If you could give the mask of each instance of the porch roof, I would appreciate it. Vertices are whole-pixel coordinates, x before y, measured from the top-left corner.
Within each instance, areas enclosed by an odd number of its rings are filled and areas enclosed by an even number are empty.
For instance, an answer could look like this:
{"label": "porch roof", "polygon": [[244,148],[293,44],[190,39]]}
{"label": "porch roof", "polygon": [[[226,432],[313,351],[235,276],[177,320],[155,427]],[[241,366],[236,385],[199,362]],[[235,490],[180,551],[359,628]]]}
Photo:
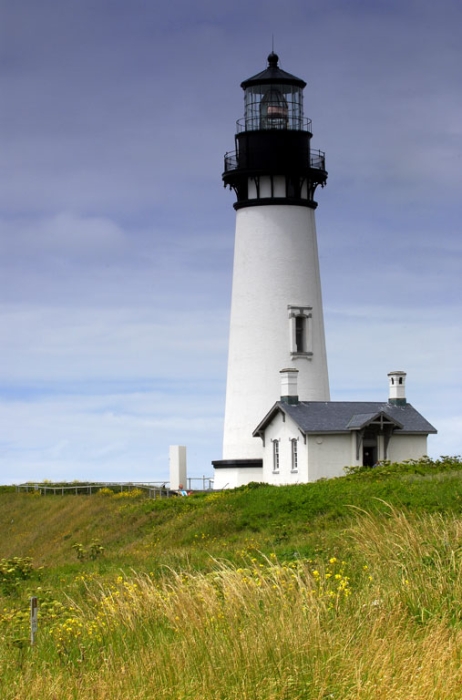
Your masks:
{"label": "porch roof", "polygon": [[386,424],[402,429],[403,425],[400,422],[383,411],[380,411],[375,413],[371,413],[357,414],[353,415],[347,426],[348,430],[359,430],[371,424],[379,424],[382,426]]}

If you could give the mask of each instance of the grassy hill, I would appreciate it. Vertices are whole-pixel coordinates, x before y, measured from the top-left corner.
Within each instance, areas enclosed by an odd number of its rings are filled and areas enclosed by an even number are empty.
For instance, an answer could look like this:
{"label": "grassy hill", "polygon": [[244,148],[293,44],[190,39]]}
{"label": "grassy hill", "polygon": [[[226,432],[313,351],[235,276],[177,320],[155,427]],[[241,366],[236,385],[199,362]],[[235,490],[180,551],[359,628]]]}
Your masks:
{"label": "grassy hill", "polygon": [[[16,493],[13,487],[0,487],[0,696],[6,700],[86,698],[254,698],[258,700],[304,698],[462,698],[462,573],[462,460],[445,457],[354,471],[345,477],[303,485],[282,487],[254,484],[225,492],[151,501],[138,491],[115,494],[107,490],[95,495],[40,496],[35,493]],[[30,595],[38,596],[40,612],[37,644],[30,648],[28,610]]]}
{"label": "grassy hill", "polygon": [[373,470],[358,470],[345,477],[286,487],[253,484],[230,491],[159,500],[148,499],[139,491],[116,494],[107,491],[93,496],[39,496],[35,493],[16,493],[13,486],[0,488],[0,559],[14,556],[32,557],[37,566],[55,566],[72,563],[76,558],[73,545],[80,543],[86,547],[97,540],[104,548],[105,560],[131,566],[151,560],[164,564],[187,561],[195,565],[203,564],[207,554],[234,559],[239,551],[253,549],[288,557],[296,551],[306,556],[324,550],[330,554],[341,534],[356,518],[358,508],[374,513],[387,513],[390,506],[415,512],[460,512],[462,505],[462,464],[459,458],[443,458],[435,461],[427,460],[382,466]]}

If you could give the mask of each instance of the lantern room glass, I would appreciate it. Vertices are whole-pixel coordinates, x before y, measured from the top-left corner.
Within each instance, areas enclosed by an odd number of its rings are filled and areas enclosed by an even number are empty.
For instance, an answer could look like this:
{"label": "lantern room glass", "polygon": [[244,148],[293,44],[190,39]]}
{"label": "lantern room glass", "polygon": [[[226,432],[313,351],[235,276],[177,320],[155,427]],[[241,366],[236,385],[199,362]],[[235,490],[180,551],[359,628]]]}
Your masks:
{"label": "lantern room glass", "polygon": [[303,105],[303,89],[295,85],[275,83],[251,85],[245,89],[245,131],[281,129],[304,130]]}

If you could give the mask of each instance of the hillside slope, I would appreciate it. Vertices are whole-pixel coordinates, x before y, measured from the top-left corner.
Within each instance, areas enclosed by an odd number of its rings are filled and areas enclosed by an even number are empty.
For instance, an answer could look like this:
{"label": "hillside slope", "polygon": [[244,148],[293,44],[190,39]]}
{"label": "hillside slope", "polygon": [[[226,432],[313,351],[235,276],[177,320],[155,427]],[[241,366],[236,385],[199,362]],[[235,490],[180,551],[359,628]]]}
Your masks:
{"label": "hillside slope", "polygon": [[36,565],[55,566],[75,561],[74,545],[79,543],[87,547],[94,541],[104,546],[105,556],[131,566],[147,558],[171,564],[187,560],[198,564],[208,556],[233,558],[237,551],[257,549],[263,552],[274,551],[281,555],[297,552],[306,555],[328,548],[331,552],[336,540],[354,517],[358,509],[386,513],[389,506],[423,512],[460,512],[462,505],[462,463],[459,457],[443,457],[435,461],[428,460],[383,466],[372,470],[360,470],[345,477],[308,484],[283,487],[254,484],[231,491],[192,495],[187,498],[151,500],[136,492],[86,496],[40,496],[3,489],[0,493],[0,559],[14,556],[31,557]]}
{"label": "hillside slope", "polygon": [[[342,478],[286,488],[254,484],[231,491],[152,501],[136,491],[116,494],[106,490],[94,496],[38,496],[0,487],[0,697],[4,700],[104,700],[112,698],[183,700],[318,700],[335,697],[344,700],[460,699],[462,684],[462,517],[462,464],[460,458],[441,458],[359,471]],[[31,598],[37,602],[36,636],[31,644]]]}

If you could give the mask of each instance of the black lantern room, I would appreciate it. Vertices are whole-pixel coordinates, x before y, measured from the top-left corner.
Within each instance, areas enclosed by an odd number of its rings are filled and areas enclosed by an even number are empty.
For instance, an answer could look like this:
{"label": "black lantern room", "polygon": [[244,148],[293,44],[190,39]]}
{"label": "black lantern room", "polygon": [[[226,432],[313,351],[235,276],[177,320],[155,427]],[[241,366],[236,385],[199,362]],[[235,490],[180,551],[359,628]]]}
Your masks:
{"label": "black lantern room", "polygon": [[[236,191],[237,201],[234,208],[272,204],[296,204],[314,208],[318,205],[313,199],[314,192],[318,184],[324,186],[327,179],[324,153],[310,149],[311,131],[311,121],[303,116],[303,90],[306,85],[304,81],[279,68],[277,55],[273,52],[268,57],[268,67],[262,72],[241,83],[245,96],[245,116],[237,122],[235,141],[236,151],[225,154],[224,184]],[[273,188],[274,178],[285,179],[285,196],[281,196],[281,187]],[[263,178],[270,181],[270,196],[268,196],[268,187],[260,187]]]}

